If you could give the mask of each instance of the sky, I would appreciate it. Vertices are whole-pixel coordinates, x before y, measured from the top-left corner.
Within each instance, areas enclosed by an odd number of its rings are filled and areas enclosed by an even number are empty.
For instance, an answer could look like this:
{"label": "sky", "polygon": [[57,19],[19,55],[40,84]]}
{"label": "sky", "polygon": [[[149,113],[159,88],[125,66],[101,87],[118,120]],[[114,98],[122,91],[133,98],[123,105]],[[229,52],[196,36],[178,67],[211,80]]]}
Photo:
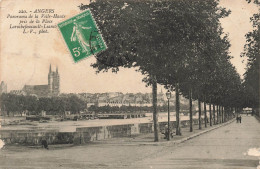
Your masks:
{"label": "sky", "polygon": [[[245,35],[248,32],[252,30],[252,23],[250,23],[250,19],[253,15],[254,14],[258,12],[258,9],[256,5],[252,3],[248,4],[245,0],[237,0],[233,1],[229,0],[220,0],[220,6],[224,7],[231,10],[231,14],[227,17],[221,20],[222,27],[224,28],[224,32],[229,34],[229,38],[231,45],[230,50],[231,56],[235,57],[231,60],[232,63],[236,68],[242,79],[244,72],[245,74],[246,62],[246,58],[241,58],[240,55],[242,51],[243,53],[243,47],[246,42]],[[244,59],[244,65],[242,62]]]}
{"label": "sky", "polygon": [[[43,1],[37,0],[2,0],[1,5],[1,32],[0,69],[0,80],[6,81],[8,90],[20,90],[25,84],[30,85],[48,84],[47,76],[49,69],[49,65],[52,64],[52,69],[58,67],[60,75],[60,88],[62,93],[87,92],[93,93],[100,92],[121,92],[125,93],[130,92],[134,93],[141,92],[152,92],[151,87],[146,87],[142,80],[143,77],[140,72],[137,72],[133,69],[121,69],[117,74],[109,72],[96,74],[94,69],[90,65],[95,62],[95,58],[93,57],[74,63],[58,30],[53,28],[48,34],[23,34],[21,30],[9,29],[9,24],[17,24],[18,20],[7,18],[8,14],[17,15],[19,9],[29,10],[40,9],[54,9],[56,14],[63,14],[67,17],[63,19],[55,19],[52,24],[56,24],[61,21],[77,14],[80,12],[77,6],[82,3],[86,4],[86,1],[80,0],[58,0],[54,1],[50,0]],[[259,9],[253,4],[249,4],[244,0],[221,0],[220,5],[232,11],[229,17],[222,19],[221,22],[225,32],[229,34],[229,38],[231,43],[230,54],[234,57],[231,61],[236,67],[241,76],[245,71],[245,63],[242,63],[243,58],[240,57],[240,54],[243,50],[243,46],[245,43],[245,35],[248,31],[252,30],[252,26],[248,19]],[[158,86],[159,90],[163,87]]]}

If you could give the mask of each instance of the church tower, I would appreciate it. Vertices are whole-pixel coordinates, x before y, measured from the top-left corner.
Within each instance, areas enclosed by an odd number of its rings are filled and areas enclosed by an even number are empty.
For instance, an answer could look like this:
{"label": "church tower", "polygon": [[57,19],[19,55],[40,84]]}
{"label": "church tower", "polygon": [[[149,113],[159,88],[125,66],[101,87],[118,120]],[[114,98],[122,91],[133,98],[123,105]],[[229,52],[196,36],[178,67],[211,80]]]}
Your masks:
{"label": "church tower", "polygon": [[49,94],[52,96],[57,96],[59,94],[60,90],[60,77],[58,71],[58,67],[56,67],[56,71],[52,71],[51,66],[52,65],[50,65],[48,77],[48,82]]}
{"label": "church tower", "polygon": [[53,85],[52,87],[53,81],[52,71],[51,68],[51,64],[50,64],[48,76],[48,85],[49,93],[52,93],[53,89],[52,90]]}
{"label": "church tower", "polygon": [[53,93],[56,97],[59,93],[60,91],[60,77],[58,71],[58,67],[56,67],[56,72],[53,72],[53,85],[52,90],[53,88]]}

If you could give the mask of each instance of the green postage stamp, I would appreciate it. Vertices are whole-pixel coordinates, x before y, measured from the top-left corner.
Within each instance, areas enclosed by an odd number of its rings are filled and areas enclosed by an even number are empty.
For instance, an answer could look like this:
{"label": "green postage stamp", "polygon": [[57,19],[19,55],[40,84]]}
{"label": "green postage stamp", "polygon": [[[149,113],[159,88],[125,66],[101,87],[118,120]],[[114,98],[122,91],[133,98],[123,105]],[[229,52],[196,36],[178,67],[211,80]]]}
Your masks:
{"label": "green postage stamp", "polygon": [[82,59],[98,53],[106,49],[107,49],[107,47],[97,27],[95,22],[89,9],[77,15],[58,24],[58,26],[63,37],[72,56],[75,62],[77,62]]}

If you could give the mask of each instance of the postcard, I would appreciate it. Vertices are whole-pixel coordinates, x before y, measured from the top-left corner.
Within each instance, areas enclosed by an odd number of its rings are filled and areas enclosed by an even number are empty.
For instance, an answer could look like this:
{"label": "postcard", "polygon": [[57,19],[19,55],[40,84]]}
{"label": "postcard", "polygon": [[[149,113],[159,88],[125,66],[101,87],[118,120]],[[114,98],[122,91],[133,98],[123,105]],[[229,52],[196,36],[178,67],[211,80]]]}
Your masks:
{"label": "postcard", "polygon": [[239,0],[235,2],[227,0],[100,0],[0,0],[0,168],[136,168],[259,168],[260,148],[259,136],[260,132],[259,95],[259,57],[257,35],[259,31],[259,1]]}

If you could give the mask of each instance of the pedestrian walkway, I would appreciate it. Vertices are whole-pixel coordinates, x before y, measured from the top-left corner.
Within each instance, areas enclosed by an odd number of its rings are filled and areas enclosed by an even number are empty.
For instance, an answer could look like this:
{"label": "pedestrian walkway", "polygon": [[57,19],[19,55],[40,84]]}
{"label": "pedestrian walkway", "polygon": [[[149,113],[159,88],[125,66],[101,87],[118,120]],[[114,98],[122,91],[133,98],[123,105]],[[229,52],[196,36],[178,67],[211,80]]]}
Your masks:
{"label": "pedestrian walkway", "polygon": [[207,133],[184,143],[180,144],[176,147],[168,147],[163,151],[157,154],[153,157],[142,160],[137,163],[133,163],[129,168],[143,168],[141,169],[150,168],[158,168],[165,169],[169,168],[184,169],[223,169],[256,169],[259,164],[260,157],[254,156],[249,156],[253,154],[248,153],[253,149],[255,151],[260,151],[260,123],[255,117],[251,116],[242,116],[242,123],[236,123],[235,121],[228,125],[222,127],[218,129]]}

